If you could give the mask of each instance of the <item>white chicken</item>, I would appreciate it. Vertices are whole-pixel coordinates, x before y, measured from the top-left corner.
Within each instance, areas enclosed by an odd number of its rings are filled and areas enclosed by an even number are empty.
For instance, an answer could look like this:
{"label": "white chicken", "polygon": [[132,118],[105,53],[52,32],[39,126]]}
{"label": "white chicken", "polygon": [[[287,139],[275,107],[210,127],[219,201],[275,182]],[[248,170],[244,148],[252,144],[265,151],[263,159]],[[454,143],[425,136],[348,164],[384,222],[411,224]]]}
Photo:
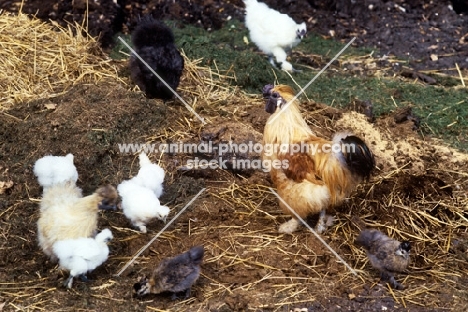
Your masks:
{"label": "white chicken", "polygon": [[307,31],[305,22],[298,24],[290,17],[286,14],[281,13],[268,7],[265,3],[261,3],[256,0],[244,0],[246,12],[245,23],[249,31],[250,38],[258,47],[261,50],[269,56],[271,64],[276,67],[272,56],[276,57],[276,62],[280,64],[282,70],[289,71],[298,71],[293,68],[292,64],[287,61],[287,52],[300,43],[305,36]]}
{"label": "white chicken", "polygon": [[146,226],[152,219],[157,218],[165,222],[170,210],[167,206],[161,206],[159,200],[154,192],[150,189],[135,183],[134,179],[123,181],[117,188],[119,194],[122,198],[122,208],[125,216],[131,221],[132,225],[138,228],[143,233],[147,232]]}
{"label": "white chicken", "polygon": [[158,199],[162,195],[163,191],[163,183],[165,175],[165,171],[158,165],[152,163],[144,151],[139,156],[139,160],[140,168],[138,174],[131,180],[136,184],[149,189],[152,190]]}
{"label": "white chicken", "polygon": [[109,253],[109,248],[107,244],[113,237],[112,232],[108,229],[104,229],[93,238],[82,238],[62,240],[54,243],[53,248],[54,254],[58,257],[60,267],[69,271],[70,271],[70,275],[63,285],[71,289],[74,277],[80,276],[83,281],[88,281],[86,274],[99,266],[107,260]]}
{"label": "white chicken", "polygon": [[72,154],[68,154],[65,156],[54,156],[50,155],[42,157],[36,161],[33,170],[34,173],[38,179],[39,184],[42,186],[44,191],[48,188],[53,185],[67,182],[71,181],[75,184],[78,179],[78,173],[73,163],[74,157]]}

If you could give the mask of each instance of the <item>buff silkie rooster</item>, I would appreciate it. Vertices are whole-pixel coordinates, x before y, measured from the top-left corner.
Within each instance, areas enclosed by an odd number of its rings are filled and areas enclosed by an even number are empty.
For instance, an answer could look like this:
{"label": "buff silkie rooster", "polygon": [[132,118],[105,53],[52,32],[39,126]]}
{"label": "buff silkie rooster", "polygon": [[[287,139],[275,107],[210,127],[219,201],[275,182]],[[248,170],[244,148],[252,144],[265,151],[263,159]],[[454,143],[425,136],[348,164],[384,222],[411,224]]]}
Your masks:
{"label": "buff silkie rooster", "polygon": [[118,193],[114,187],[110,185],[103,186],[97,189],[93,194],[83,197],[81,189],[77,187],[72,181],[65,183],[57,184],[50,187],[44,192],[40,205],[40,216],[37,222],[38,237],[39,245],[45,254],[50,257],[53,261],[57,260],[57,256],[53,252],[53,244],[58,241],[70,239],[82,238],[86,238],[94,236],[97,229],[99,210],[115,210],[118,197]]}
{"label": "buff silkie rooster", "polygon": [[249,31],[249,35],[252,41],[256,44],[259,49],[269,56],[270,62],[276,68],[274,57],[282,70],[291,72],[298,71],[293,68],[292,64],[287,61],[287,52],[291,50],[305,37],[307,31],[305,22],[298,24],[289,16],[281,13],[268,7],[265,3],[258,2],[257,0],[244,0],[246,13],[245,20],[245,24]]}
{"label": "buff silkie rooster", "polygon": [[[271,167],[271,178],[277,189],[278,195],[285,201],[286,205],[280,200],[279,205],[285,213],[294,216],[291,220],[281,225],[279,229],[279,233],[291,233],[298,229],[300,222],[287,206],[291,207],[303,220],[310,215],[320,214],[316,229],[317,233],[322,233],[332,221],[332,217],[326,215],[326,210],[330,207],[338,205],[346,199],[361,181],[369,177],[375,165],[374,156],[364,142],[359,138],[353,135],[345,133],[336,133],[332,141],[316,137],[303,118],[299,109],[299,102],[295,100],[289,103],[295,96],[292,88],[286,85],[266,85],[262,91],[267,101],[265,109],[271,114],[265,126],[263,142],[265,146],[286,146],[290,150],[280,149],[270,152],[265,148],[262,156],[263,160],[272,163],[280,161],[284,165]],[[302,143],[302,148],[297,149]]]}

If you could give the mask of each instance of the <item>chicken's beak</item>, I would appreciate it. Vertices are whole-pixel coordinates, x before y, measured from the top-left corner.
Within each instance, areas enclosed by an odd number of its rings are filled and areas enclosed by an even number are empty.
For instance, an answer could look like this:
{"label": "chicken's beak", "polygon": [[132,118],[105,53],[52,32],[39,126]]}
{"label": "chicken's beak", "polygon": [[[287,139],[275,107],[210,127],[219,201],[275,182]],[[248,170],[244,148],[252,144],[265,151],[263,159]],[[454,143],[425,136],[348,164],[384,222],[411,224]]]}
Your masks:
{"label": "chicken's beak", "polygon": [[162,219],[162,220],[164,223],[165,224],[166,224],[167,216],[164,216]]}
{"label": "chicken's beak", "polygon": [[109,204],[105,202],[101,202],[98,206],[99,209],[102,210],[113,210],[113,211],[117,210],[117,208],[115,204]]}

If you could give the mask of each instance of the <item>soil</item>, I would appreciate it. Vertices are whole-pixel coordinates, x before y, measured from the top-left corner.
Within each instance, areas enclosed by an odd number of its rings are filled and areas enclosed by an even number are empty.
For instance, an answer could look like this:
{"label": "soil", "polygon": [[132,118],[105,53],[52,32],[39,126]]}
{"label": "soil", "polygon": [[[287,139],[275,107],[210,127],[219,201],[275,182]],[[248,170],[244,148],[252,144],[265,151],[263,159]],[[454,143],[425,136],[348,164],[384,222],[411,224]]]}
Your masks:
{"label": "soil", "polygon": [[[114,275],[165,225],[158,221],[150,222],[148,234],[140,234],[132,228],[121,212],[105,212],[100,214],[99,228],[111,228],[114,234],[109,261],[88,275],[92,282],[75,281],[72,291],[61,287],[67,273],[57,269],[56,264],[50,262],[37,246],[36,225],[41,190],[32,172],[34,161],[46,154],[62,155],[72,152],[80,175],[78,185],[89,195],[101,184],[110,183],[114,185],[136,174],[138,168],[136,156],[119,152],[117,145],[123,142],[142,142],[151,132],[157,137],[177,121],[192,118],[182,105],[149,100],[118,85],[101,86],[79,85],[65,95],[52,100],[41,100],[16,107],[0,117],[0,134],[2,138],[0,161],[0,181],[13,181],[12,185],[6,186],[2,195],[0,220],[4,239],[1,248],[0,288],[10,308],[18,301],[19,309],[132,311],[157,309],[177,311],[286,311],[297,309],[312,311],[331,311],[345,309],[351,311],[399,310],[428,311],[445,310],[453,305],[452,296],[457,292],[426,272],[430,269],[423,258],[416,253],[411,269],[414,275],[399,275],[411,292],[426,286],[427,281],[436,287],[437,296],[416,296],[417,304],[403,301],[408,294],[402,291],[393,296],[383,284],[378,283],[378,274],[367,265],[362,267],[365,257],[362,251],[355,252],[352,238],[346,238],[346,228],[357,234],[351,218],[355,209],[370,223],[391,224],[402,221],[397,207],[384,205],[390,194],[397,194],[408,207],[415,201],[450,202],[458,192],[454,187],[466,193],[468,180],[442,172],[441,168],[465,169],[468,158],[447,148],[432,158],[427,148],[440,149],[417,139],[412,122],[394,123],[394,116],[383,116],[370,125],[365,115],[332,109],[319,104],[304,103],[310,113],[315,111],[313,129],[326,137],[341,128],[351,128],[347,123],[351,119],[356,133],[366,132],[378,160],[379,172],[391,172],[404,164],[412,163],[408,169],[386,179],[374,178],[372,194],[368,194],[369,185],[361,186],[346,205],[336,208],[338,227],[322,236],[338,253],[346,257],[352,266],[364,268],[365,282],[353,276],[305,228],[292,235],[278,235],[277,226],[288,218],[281,214],[274,196],[265,192],[265,188],[272,186],[268,173],[257,170],[180,170],[186,159],[204,155],[151,154],[152,161],[159,161],[166,170],[165,192],[160,201],[171,207],[170,220],[201,189],[208,188],[136,261],[119,276]],[[142,299],[134,298],[131,287],[142,275],[147,274],[163,258],[186,250],[195,244],[203,244],[206,250],[201,279],[193,286],[191,299],[171,301],[171,294],[152,295]],[[212,122],[201,132],[193,128],[184,133],[184,142],[199,142],[209,139],[217,143],[233,140],[237,143],[261,141],[261,132],[267,117],[260,100],[257,105],[239,106],[239,120],[234,122],[225,117],[211,116]],[[448,267],[455,261],[460,272],[468,268],[468,264],[455,259],[467,256],[464,248],[457,249],[457,256],[448,254]],[[420,155],[399,150],[399,156],[389,154],[393,147],[408,141]],[[465,241],[459,228],[453,234],[462,245]],[[432,216],[446,215],[439,208],[429,212]],[[363,201],[373,204],[366,208],[358,208]],[[388,149],[385,153],[378,149],[383,145]],[[255,160],[259,155],[243,155]],[[50,103],[57,105],[55,109],[48,109]],[[458,281],[449,283],[457,289]],[[458,280],[467,279],[464,273]],[[394,144],[384,139],[393,138]]]}
{"label": "soil", "polygon": [[[319,136],[330,137],[334,131],[350,129],[367,140],[376,156],[378,169],[371,181],[359,187],[350,199],[334,211],[338,222],[322,237],[359,272],[359,277],[353,276],[308,230],[302,229],[293,235],[277,234],[278,225],[290,218],[281,214],[276,199],[266,188],[273,186],[268,174],[260,170],[229,168],[225,169],[191,170],[183,167],[189,158],[218,158],[212,154],[151,154],[151,160],[160,162],[167,172],[161,202],[171,207],[170,220],[202,189],[207,188],[184,213],[120,276],[115,275],[165,225],[159,221],[150,222],[148,234],[141,234],[133,229],[120,211],[100,213],[99,228],[110,227],[114,234],[109,260],[90,274],[91,283],[76,281],[71,291],[61,287],[67,275],[52,264],[37,246],[36,229],[38,206],[42,191],[32,172],[33,163],[43,155],[73,153],[80,177],[78,183],[84,194],[90,194],[99,186],[106,183],[116,184],[137,174],[138,164],[136,155],[119,153],[118,143],[159,142],[161,137],[170,141],[201,142],[208,139],[217,142],[260,142],[267,115],[260,99],[238,104],[237,108],[220,115],[206,108],[205,112],[211,119],[210,125],[202,129],[182,104],[151,100],[116,83],[107,85],[78,85],[65,95],[52,99],[20,104],[0,117],[0,199],[0,225],[3,237],[0,241],[0,310],[99,311],[343,311],[444,311],[456,307],[460,312],[468,306],[468,297],[464,291],[467,280],[466,243],[466,225],[457,225],[448,231],[447,226],[432,223],[436,217],[447,223],[458,218],[466,219],[466,212],[446,207],[465,205],[468,186],[466,175],[468,157],[428,137],[426,142],[415,132],[412,120],[400,122],[397,115],[382,116],[369,123],[369,117],[346,109],[340,110],[328,108],[318,103],[303,103],[308,112],[305,116]],[[346,6],[346,1],[298,1],[282,1],[279,7],[299,20],[307,20],[310,30],[329,36],[332,29],[339,40],[359,33],[358,45],[378,47],[384,54],[390,53],[411,59],[416,68],[451,68],[456,61],[460,67],[468,68],[466,43],[459,38],[468,33],[467,17],[447,9],[448,2],[402,1],[389,2],[365,1],[365,5]],[[242,18],[242,1],[223,2],[206,0],[172,2],[168,0],[145,3],[117,1],[121,8],[113,10],[107,7],[113,1],[101,1],[93,6],[89,18],[90,32],[96,34],[103,30],[103,46],[111,44],[112,35],[120,29],[131,28],[137,16],[157,8],[157,17],[175,19],[209,28],[219,28],[228,17]],[[352,220],[352,215],[358,215],[369,224],[384,226],[402,225],[399,233],[413,233],[416,227],[428,235],[427,241],[414,237],[415,243],[410,273],[396,276],[408,289],[404,291],[390,291],[366,261],[365,254],[353,245],[353,236],[359,232]],[[184,251],[197,244],[204,244],[206,252],[201,277],[192,288],[192,296],[187,300],[171,300],[171,294],[152,295],[141,299],[133,297],[132,286],[142,274],[148,274],[161,259]],[[38,17],[62,20],[80,20],[84,7],[80,1],[41,1],[39,5],[33,1],[24,3],[22,11],[32,13],[39,9]],[[426,217],[411,224],[406,215],[418,206]],[[429,52],[444,56],[436,63],[430,59],[428,47],[435,45]],[[258,159],[256,154],[239,154],[239,158]],[[450,233],[454,245],[446,244],[445,233]],[[389,19],[396,24],[393,28],[383,27]],[[13,7],[12,2],[2,1],[2,7]],[[406,13],[395,7],[395,2],[407,9]],[[103,11],[110,20],[97,18]],[[233,155],[229,154],[224,157],[232,163]],[[422,44],[408,46],[407,41]]]}

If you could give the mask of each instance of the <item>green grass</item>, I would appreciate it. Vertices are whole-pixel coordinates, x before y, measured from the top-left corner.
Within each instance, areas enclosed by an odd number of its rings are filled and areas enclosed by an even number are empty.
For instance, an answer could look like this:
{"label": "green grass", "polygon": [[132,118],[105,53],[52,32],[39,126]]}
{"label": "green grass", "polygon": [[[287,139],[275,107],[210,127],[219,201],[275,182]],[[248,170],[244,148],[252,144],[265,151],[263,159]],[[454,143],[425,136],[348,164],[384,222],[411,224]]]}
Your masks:
{"label": "green grass", "polygon": [[[426,85],[399,78],[383,78],[360,76],[343,71],[335,64],[314,81],[306,91],[307,98],[337,107],[344,107],[354,99],[369,100],[373,103],[376,116],[388,113],[399,107],[412,106],[415,114],[421,118],[422,130],[425,134],[432,134],[443,139],[453,146],[468,151],[468,89],[456,88],[457,80],[449,77],[438,79],[442,85]],[[246,43],[245,38],[248,38],[248,33],[243,24],[235,20],[230,22],[221,30],[208,32],[200,28],[169,22],[167,23],[174,31],[177,46],[185,51],[188,57],[194,59],[203,59],[202,65],[209,66],[225,71],[230,69],[235,72],[236,80],[231,83],[250,93],[260,94],[264,84],[275,83],[288,84],[298,89],[288,74],[274,68],[270,65],[266,56],[259,52],[253,43]],[[311,34],[294,49],[309,54],[321,55],[326,63],[346,44],[332,40],[326,40],[319,36]],[[305,67],[302,72],[293,75],[294,80],[303,87],[315,76],[319,69],[313,70]],[[344,52],[343,57],[369,55],[372,49],[359,49],[351,47]],[[295,64],[293,58],[293,65],[299,69],[301,64]]]}

